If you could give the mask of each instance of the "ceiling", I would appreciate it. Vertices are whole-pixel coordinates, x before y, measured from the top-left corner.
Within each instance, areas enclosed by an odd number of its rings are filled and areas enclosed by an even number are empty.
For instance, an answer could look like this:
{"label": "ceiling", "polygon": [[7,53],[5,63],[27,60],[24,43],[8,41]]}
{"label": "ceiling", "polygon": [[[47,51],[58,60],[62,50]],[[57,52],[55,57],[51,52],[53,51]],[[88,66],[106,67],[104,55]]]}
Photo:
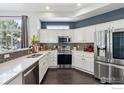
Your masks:
{"label": "ceiling", "polygon": [[[83,3],[79,5],[81,6],[77,6],[77,4],[75,3],[16,3],[18,4],[14,3],[9,4],[11,3],[6,4],[8,3],[1,3],[0,6],[0,11],[23,11],[38,12],[73,12],[78,10],[82,8],[86,8],[85,7],[93,5],[94,4],[90,3],[89,4],[87,3]],[[46,10],[46,6],[48,6],[51,8],[48,10]]]}
{"label": "ceiling", "polygon": [[[0,12],[36,12],[41,14],[41,19],[45,21],[71,21],[83,19],[94,16],[101,14],[117,9],[124,7],[124,3],[80,3],[79,7],[78,5],[77,7],[77,3],[0,3]],[[46,9],[46,7],[49,7],[49,9]]]}

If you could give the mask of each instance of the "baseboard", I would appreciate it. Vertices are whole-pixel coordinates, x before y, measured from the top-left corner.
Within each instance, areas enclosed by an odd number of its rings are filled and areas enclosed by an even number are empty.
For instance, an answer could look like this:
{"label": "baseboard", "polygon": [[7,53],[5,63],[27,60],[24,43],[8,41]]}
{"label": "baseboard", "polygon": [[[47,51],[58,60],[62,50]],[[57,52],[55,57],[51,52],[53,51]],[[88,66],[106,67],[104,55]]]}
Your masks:
{"label": "baseboard", "polygon": [[[75,66],[71,66],[71,68],[73,68],[84,72],[88,73],[92,75],[94,75],[94,73],[81,68]],[[61,68],[58,66],[49,66],[49,68]]]}
{"label": "baseboard", "polygon": [[81,68],[73,66],[72,68],[82,71],[89,74],[94,75],[94,73]]}

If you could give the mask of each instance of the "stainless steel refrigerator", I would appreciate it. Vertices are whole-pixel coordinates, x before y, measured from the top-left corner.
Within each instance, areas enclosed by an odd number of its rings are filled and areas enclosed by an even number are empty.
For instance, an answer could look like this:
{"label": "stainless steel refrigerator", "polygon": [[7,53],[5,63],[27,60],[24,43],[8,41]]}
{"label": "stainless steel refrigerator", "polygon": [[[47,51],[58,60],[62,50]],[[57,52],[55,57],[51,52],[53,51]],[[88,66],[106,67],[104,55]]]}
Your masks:
{"label": "stainless steel refrigerator", "polygon": [[113,84],[118,83],[118,84],[122,83],[123,85],[124,81],[124,30],[123,28],[117,29],[112,28],[108,28],[108,29],[100,31],[96,31],[95,34],[95,42],[94,46],[95,58],[94,73],[95,71],[94,76],[102,81],[100,82],[103,83],[107,83],[105,82],[111,83],[115,83]]}

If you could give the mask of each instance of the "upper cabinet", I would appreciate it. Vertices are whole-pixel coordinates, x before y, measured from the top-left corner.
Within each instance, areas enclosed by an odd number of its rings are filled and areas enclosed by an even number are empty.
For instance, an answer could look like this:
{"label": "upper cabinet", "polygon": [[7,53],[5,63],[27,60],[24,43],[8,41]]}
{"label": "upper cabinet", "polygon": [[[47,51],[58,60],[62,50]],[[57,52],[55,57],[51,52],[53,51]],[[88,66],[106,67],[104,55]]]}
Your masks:
{"label": "upper cabinet", "polygon": [[95,26],[96,30],[97,31],[109,30],[111,26],[111,22],[105,22],[107,23],[103,23],[95,25],[96,27]]}
{"label": "upper cabinet", "polygon": [[39,35],[41,44],[42,43],[57,43],[58,41],[57,40],[57,36],[58,32],[55,30],[42,29],[42,31],[41,29],[39,33],[41,33]]}
{"label": "upper cabinet", "polygon": [[75,29],[74,34],[74,39],[75,37],[74,42],[79,43],[87,43],[94,42],[94,38],[95,26],[87,26],[89,27],[78,28],[80,29]]}
{"label": "upper cabinet", "polygon": [[120,20],[112,21],[111,23],[111,27],[115,28],[113,29],[124,28],[124,19],[122,19]]}
{"label": "upper cabinet", "polygon": [[70,37],[72,42],[73,42],[73,30],[69,29],[65,30],[59,30],[61,29],[58,30],[54,29],[56,30],[45,29],[41,29],[39,33],[41,34],[39,34],[40,40],[40,42],[43,43],[58,43],[58,36],[69,36]]}

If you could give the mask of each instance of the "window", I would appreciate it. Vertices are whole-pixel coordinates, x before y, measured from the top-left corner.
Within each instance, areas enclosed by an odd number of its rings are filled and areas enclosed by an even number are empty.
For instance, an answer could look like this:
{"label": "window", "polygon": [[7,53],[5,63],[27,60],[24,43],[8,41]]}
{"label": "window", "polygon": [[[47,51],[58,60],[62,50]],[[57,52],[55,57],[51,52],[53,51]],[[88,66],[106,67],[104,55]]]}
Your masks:
{"label": "window", "polygon": [[70,26],[68,25],[48,25],[47,24],[46,29],[70,29]]}
{"label": "window", "polygon": [[21,17],[0,17],[0,53],[2,50],[2,52],[13,49],[17,49],[21,48],[21,32],[22,34],[21,28],[22,22]]}

